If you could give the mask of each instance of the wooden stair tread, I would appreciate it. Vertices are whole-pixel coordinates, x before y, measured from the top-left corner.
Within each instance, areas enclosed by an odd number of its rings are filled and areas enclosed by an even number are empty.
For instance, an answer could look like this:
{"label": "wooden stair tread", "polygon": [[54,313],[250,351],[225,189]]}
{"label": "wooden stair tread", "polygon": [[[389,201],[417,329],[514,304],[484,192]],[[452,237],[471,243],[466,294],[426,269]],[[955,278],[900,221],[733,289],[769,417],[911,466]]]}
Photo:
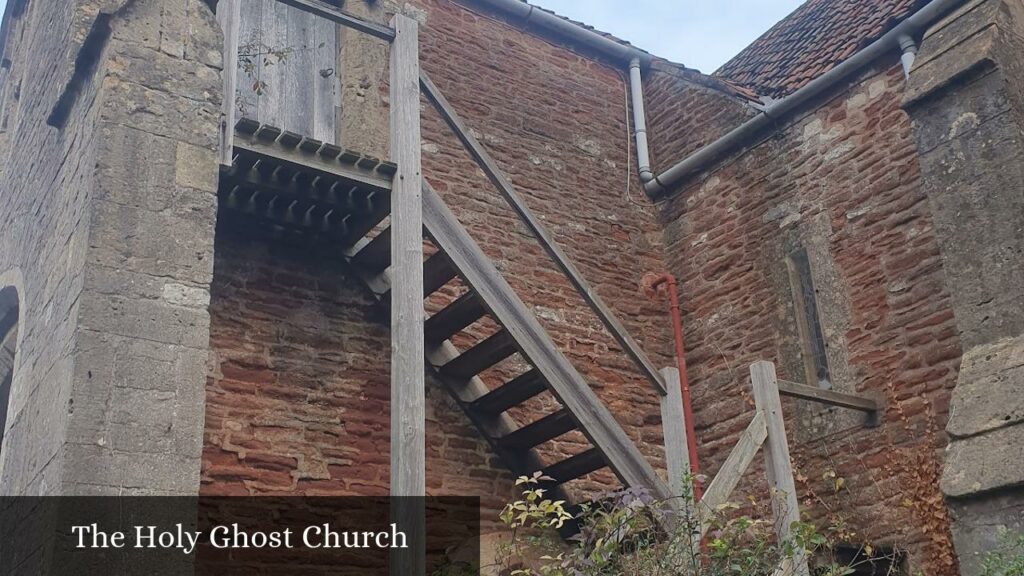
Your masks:
{"label": "wooden stair tread", "polygon": [[474,292],[470,291],[465,294],[429,318],[424,324],[425,339],[429,342],[439,342],[447,339],[469,326],[486,314],[486,310],[483,304]]}
{"label": "wooden stair tread", "polygon": [[391,258],[391,228],[389,227],[382,231],[360,250],[352,259],[352,263],[372,274],[377,274],[384,271],[390,266]]}
{"label": "wooden stair tread", "polygon": [[444,253],[439,251],[427,259],[424,264],[424,297],[429,296],[440,289],[457,275],[457,272],[449,258]]}
{"label": "wooden stair tread", "polygon": [[517,349],[511,336],[506,330],[501,330],[463,353],[450,362],[440,367],[440,371],[447,376],[457,378],[470,378],[480,373],[515,353]]}
{"label": "wooden stair tread", "polygon": [[548,441],[558,437],[577,428],[577,424],[568,411],[563,409],[523,427],[497,440],[498,444],[507,449],[526,449],[538,446]]}
{"label": "wooden stair tread", "polygon": [[607,466],[604,458],[598,449],[592,448],[586,451],[556,463],[544,469],[543,474],[553,479],[553,483],[560,484],[577,479]]}
{"label": "wooden stair tread", "polygon": [[[443,252],[437,252],[428,258],[424,263],[424,297],[429,296],[440,289],[457,275],[457,273],[450,260]],[[380,300],[385,303],[390,304],[391,296],[390,288],[382,294]]]}
{"label": "wooden stair tread", "polygon": [[469,404],[471,409],[484,414],[497,414],[505,411],[514,406],[521,404],[527,400],[540,394],[546,390],[547,386],[537,369],[532,369]]}

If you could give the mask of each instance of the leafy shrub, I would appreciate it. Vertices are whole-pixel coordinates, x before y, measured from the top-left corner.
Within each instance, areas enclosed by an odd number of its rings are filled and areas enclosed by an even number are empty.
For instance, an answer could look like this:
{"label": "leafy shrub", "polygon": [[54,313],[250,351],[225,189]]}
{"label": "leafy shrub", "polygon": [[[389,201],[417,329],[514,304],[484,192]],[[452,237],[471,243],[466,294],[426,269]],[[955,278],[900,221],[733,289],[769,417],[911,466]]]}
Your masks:
{"label": "leafy shrub", "polygon": [[1005,527],[1000,530],[998,547],[984,555],[982,563],[982,576],[1024,576],[1024,532],[1013,534]]}

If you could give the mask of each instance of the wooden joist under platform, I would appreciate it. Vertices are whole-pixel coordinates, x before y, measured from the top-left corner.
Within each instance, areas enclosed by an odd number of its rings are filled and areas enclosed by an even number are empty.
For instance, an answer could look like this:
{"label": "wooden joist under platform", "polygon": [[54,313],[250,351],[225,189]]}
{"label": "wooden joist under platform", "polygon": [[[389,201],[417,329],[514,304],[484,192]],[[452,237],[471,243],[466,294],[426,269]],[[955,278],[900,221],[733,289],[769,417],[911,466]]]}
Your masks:
{"label": "wooden joist under platform", "polygon": [[222,168],[220,192],[221,217],[224,221],[256,224],[280,234],[291,234],[324,239],[342,247],[349,247],[362,238],[390,213],[391,182],[396,170],[395,164],[381,160],[247,119],[241,119],[236,123],[232,164]]}

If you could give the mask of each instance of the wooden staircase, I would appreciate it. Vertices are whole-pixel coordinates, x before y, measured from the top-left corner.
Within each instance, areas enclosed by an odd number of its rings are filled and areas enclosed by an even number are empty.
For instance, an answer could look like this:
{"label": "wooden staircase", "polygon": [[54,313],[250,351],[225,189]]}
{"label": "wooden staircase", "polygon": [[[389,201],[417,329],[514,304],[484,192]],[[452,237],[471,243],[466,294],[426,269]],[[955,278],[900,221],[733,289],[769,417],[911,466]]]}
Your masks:
{"label": "wooden staircase", "polygon": [[[518,476],[540,471],[552,478],[551,489],[607,467],[628,487],[642,487],[658,498],[671,498],[670,491],[573,366],[559,351],[553,341],[429,184],[423,181],[424,236],[439,250],[424,261],[424,300],[458,277],[470,290],[428,318],[424,325],[427,369],[441,382],[510,470]],[[369,289],[384,303],[390,302],[388,270],[391,258],[391,235],[385,221],[390,211],[389,188],[383,184],[395,171],[392,165],[248,121],[240,121],[236,129],[234,163],[222,173],[221,217],[274,228],[278,233],[314,237],[341,247],[347,260]],[[583,434],[592,447],[560,462],[543,463],[534,448],[575,430]],[[507,413],[548,390],[561,408],[521,427]],[[515,355],[530,368],[492,390],[480,379],[482,372]],[[461,352],[451,341],[485,317],[500,328],[492,335]]]}

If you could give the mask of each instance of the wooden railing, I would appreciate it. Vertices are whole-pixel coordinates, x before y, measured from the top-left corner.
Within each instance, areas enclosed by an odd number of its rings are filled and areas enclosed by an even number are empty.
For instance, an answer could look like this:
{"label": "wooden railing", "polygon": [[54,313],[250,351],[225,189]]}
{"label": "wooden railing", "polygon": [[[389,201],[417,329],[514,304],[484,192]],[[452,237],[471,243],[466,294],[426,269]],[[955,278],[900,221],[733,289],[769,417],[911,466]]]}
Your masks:
{"label": "wooden railing", "polygon": [[544,249],[623,349],[637,365],[658,394],[663,397],[668,393],[658,370],[610,309],[586,280],[534,215],[511,182],[479,141],[475,138],[451,105],[425,72],[421,72],[420,83],[422,91],[498,191],[508,203]]}
{"label": "wooden railing", "polygon": [[[791,540],[793,523],[800,521],[799,506],[791,465],[781,401],[784,396],[862,412],[870,416],[865,425],[872,426],[878,422],[883,407],[871,398],[821,389],[801,384],[779,380],[772,362],[760,361],[750,365],[751,384],[756,408],[755,415],[697,504],[696,514],[700,522],[700,537],[704,536],[710,526],[709,520],[718,514],[763,446],[766,474],[770,488],[775,530],[780,544]],[[677,369],[670,368],[662,370],[669,393],[662,401],[662,410],[667,466],[672,488],[676,494],[686,493],[680,484],[689,471],[686,455],[686,427],[679,409],[679,382]],[[809,573],[806,558],[800,550],[784,562],[774,576],[805,576]]]}

